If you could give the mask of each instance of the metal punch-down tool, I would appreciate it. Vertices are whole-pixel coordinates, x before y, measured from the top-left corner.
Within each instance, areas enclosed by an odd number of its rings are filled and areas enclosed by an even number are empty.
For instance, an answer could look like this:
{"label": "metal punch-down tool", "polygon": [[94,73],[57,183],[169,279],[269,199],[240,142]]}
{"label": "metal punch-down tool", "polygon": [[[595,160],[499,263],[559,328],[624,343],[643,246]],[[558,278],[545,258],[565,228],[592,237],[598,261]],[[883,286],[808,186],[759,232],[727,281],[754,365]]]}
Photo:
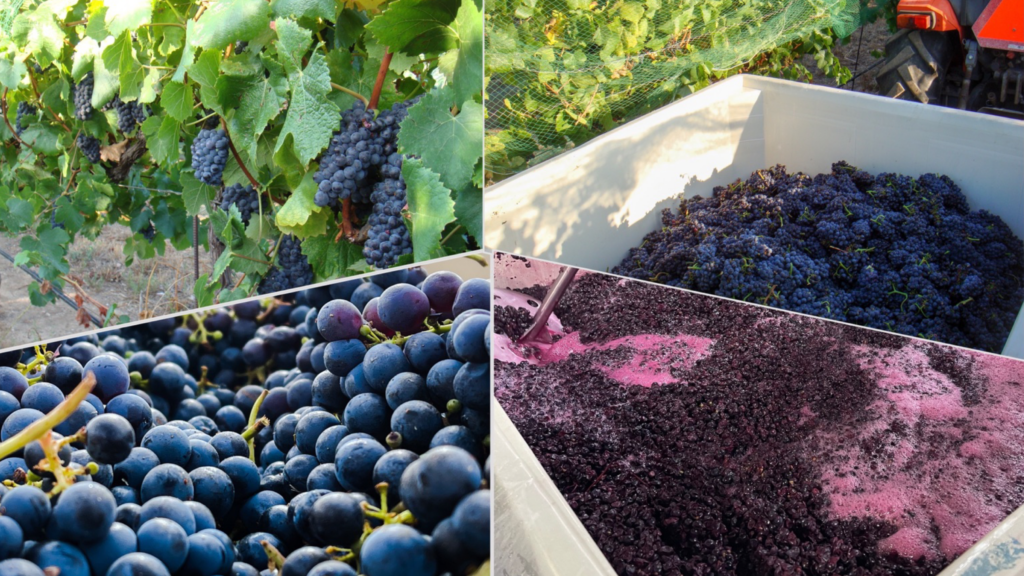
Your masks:
{"label": "metal punch-down tool", "polygon": [[577,274],[579,268],[571,267],[564,267],[549,290],[535,314],[530,327],[525,334],[518,339],[517,344],[522,344],[538,340],[544,333],[548,319]]}

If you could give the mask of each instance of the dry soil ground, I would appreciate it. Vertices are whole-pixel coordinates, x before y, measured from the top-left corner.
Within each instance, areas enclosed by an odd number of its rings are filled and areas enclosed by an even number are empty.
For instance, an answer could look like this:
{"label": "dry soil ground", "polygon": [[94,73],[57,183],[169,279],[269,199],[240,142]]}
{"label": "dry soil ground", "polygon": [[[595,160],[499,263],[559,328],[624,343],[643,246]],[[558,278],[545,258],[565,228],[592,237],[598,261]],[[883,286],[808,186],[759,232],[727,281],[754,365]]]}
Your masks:
{"label": "dry soil ground", "polygon": [[[195,303],[192,295],[193,277],[192,251],[176,251],[168,245],[165,255],[151,260],[138,260],[130,267],[124,265],[123,244],[131,234],[126,226],[114,226],[106,229],[97,240],[78,239],[72,245],[68,260],[71,264],[71,275],[82,280],[85,291],[97,301],[109,307],[116,305],[116,315],[128,315],[132,320],[175,312],[193,307]],[[29,300],[27,288],[33,281],[31,277],[0,256],[0,349],[89,330],[76,322],[74,309],[60,301],[42,308],[33,307]],[[19,250],[19,238],[0,237],[0,249],[14,256]],[[210,260],[201,252],[200,261],[201,273],[209,272]],[[92,315],[98,315],[95,306],[87,306]]]}

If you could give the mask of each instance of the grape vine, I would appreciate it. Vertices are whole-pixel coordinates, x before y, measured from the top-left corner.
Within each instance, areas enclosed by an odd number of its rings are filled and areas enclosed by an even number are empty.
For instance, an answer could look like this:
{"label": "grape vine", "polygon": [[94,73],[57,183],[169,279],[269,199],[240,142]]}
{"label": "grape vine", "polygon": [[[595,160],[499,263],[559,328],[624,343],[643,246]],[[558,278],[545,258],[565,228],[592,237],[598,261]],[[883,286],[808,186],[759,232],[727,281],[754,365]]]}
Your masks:
{"label": "grape vine", "polygon": [[376,269],[475,249],[481,236],[483,15],[476,1],[354,1],[233,0],[139,3],[79,0],[59,3],[23,3],[0,27],[0,233],[20,239],[19,263],[33,267],[44,281],[29,286],[30,301],[39,306],[55,301],[50,286],[65,288],[75,264],[67,256],[75,238],[96,239],[106,226],[125,225],[134,233],[123,247],[126,265],[163,254],[168,250],[208,250],[215,259],[211,272],[195,279],[195,295],[199,305],[231,301],[273,287],[361,274]]}

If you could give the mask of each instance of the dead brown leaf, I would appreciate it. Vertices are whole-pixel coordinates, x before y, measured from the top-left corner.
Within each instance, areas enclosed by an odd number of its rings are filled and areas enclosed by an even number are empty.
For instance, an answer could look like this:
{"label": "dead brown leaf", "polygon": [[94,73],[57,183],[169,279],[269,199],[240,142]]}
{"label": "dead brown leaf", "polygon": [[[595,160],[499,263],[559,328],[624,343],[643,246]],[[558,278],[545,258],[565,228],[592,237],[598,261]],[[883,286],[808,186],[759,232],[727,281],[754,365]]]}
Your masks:
{"label": "dead brown leaf", "polygon": [[105,146],[100,149],[102,161],[113,162],[115,163],[120,161],[121,157],[128,145],[129,141],[127,140],[123,140],[121,141],[109,146]]}

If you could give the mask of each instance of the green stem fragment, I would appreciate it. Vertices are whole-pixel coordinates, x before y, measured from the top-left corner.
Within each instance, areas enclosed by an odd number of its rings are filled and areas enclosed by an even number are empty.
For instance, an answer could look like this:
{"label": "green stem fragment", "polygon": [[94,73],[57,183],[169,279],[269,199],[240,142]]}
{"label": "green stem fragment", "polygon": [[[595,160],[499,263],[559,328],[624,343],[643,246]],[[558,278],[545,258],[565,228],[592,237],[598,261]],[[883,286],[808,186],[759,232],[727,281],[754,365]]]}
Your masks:
{"label": "green stem fragment", "polygon": [[271,424],[267,417],[262,417],[256,421],[253,425],[249,426],[242,434],[242,436],[247,442],[253,440],[260,431]]}
{"label": "green stem fragment", "polygon": [[279,570],[284,566],[285,559],[281,552],[268,541],[266,539],[259,542],[264,549],[268,558],[268,568],[275,571]]}
{"label": "green stem fragment", "polygon": [[42,418],[33,423],[17,434],[0,443],[0,460],[22,449],[30,443],[40,438],[71,415],[94,387],[96,383],[95,376],[89,371],[78,386],[57,406]]}
{"label": "green stem fragment", "polygon": [[[248,429],[252,429],[256,425],[258,418],[258,414],[263,402],[269,391],[269,390],[264,389],[256,400],[250,413],[248,424]],[[250,459],[255,463],[256,459],[255,450],[255,434],[252,434],[247,440],[249,447]]]}

